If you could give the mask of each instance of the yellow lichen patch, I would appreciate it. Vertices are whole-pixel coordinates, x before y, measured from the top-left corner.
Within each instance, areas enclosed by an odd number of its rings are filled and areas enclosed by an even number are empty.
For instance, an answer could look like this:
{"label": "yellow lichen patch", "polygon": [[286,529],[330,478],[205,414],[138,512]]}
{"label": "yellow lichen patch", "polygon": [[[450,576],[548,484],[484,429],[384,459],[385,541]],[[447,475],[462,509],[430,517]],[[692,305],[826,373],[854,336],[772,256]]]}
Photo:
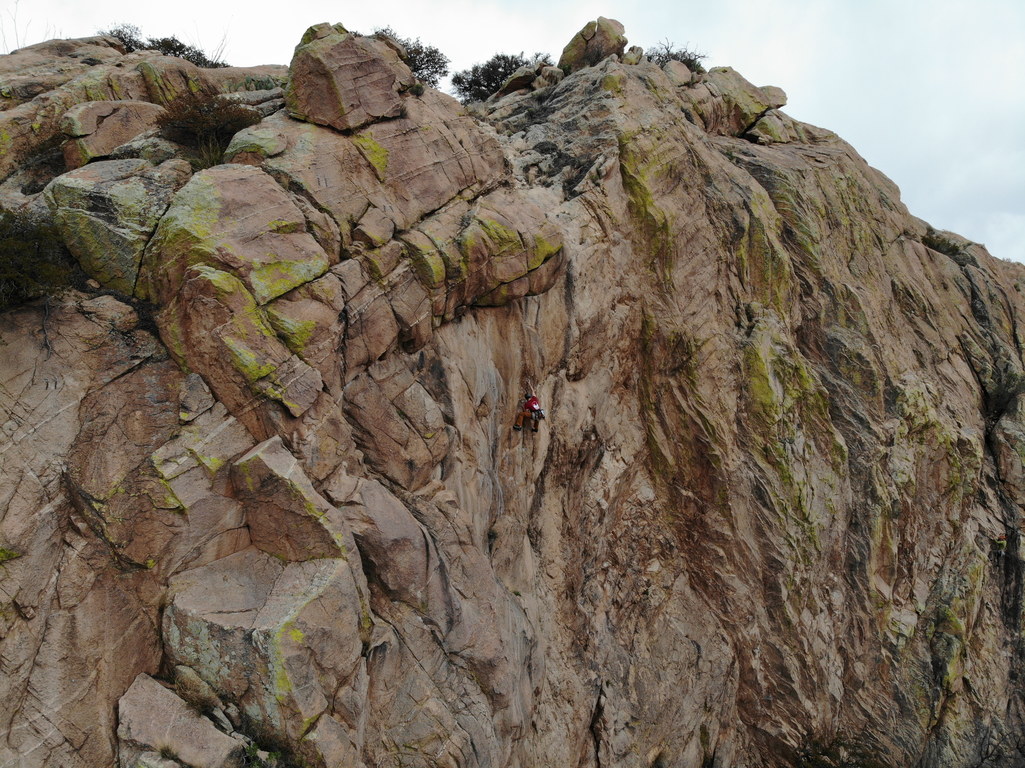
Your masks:
{"label": "yellow lichen patch", "polygon": [[628,210],[643,240],[642,246],[649,255],[651,267],[664,289],[669,290],[673,287],[672,271],[675,260],[675,249],[672,232],[672,220],[665,210],[656,203],[652,191],[654,174],[659,170],[662,160],[656,151],[647,152],[657,146],[657,137],[643,135],[643,140],[625,135],[620,138],[620,174],[628,200]]}
{"label": "yellow lichen patch", "polygon": [[355,135],[352,140],[366,160],[370,163],[380,181],[384,181],[388,166],[389,156],[389,151],[368,133]]}
{"label": "yellow lichen patch", "polygon": [[316,330],[317,326],[316,322],[312,320],[301,320],[290,316],[272,303],[266,309],[268,319],[272,327],[290,350],[297,355],[302,356],[306,346]]}

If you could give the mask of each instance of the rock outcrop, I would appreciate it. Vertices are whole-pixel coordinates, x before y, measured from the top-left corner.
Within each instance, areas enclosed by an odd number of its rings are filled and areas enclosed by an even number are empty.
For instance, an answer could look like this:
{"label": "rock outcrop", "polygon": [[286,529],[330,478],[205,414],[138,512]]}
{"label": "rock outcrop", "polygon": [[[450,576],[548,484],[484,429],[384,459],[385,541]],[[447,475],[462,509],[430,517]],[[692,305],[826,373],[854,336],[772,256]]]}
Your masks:
{"label": "rock outcrop", "polygon": [[570,40],[564,49],[558,63],[558,67],[569,73],[574,72],[585,67],[592,66],[612,55],[622,56],[627,42],[622,24],[616,20],[600,17],[596,21],[590,22]]}
{"label": "rock outcrop", "polygon": [[95,158],[108,156],[113,150],[127,143],[146,131],[156,127],[158,117],[166,111],[160,105],[142,101],[100,101],[80,103],[65,113],[61,127],[64,134],[74,140],[65,142],[63,149],[65,162],[68,168],[78,168]]}
{"label": "rock outcrop", "polygon": [[[1010,765],[1020,757],[1025,479],[1025,361],[1020,330],[1025,270],[909,215],[896,187],[833,133],[788,118],[780,88],[754,86],[728,67],[695,74],[677,61],[660,68],[627,45],[619,23],[600,18],[567,47],[570,75],[532,67],[471,115],[445,94],[418,88],[394,47],[323,23],[304,35],[282,91],[258,72],[201,71],[150,53],[124,54],[110,38],[44,43],[0,59],[1,205],[50,215],[93,284],[0,313],[0,698],[0,764],[30,768],[229,766],[276,759],[309,766],[591,767],[825,764],[840,752],[883,766]],[[52,166],[28,184],[27,162],[54,141],[98,135],[91,122],[142,101],[160,105],[188,83],[265,106],[262,121],[235,134],[220,165],[192,172],[173,145],[129,129],[76,169]],[[549,415],[537,434],[510,429],[524,388],[537,392]]]}

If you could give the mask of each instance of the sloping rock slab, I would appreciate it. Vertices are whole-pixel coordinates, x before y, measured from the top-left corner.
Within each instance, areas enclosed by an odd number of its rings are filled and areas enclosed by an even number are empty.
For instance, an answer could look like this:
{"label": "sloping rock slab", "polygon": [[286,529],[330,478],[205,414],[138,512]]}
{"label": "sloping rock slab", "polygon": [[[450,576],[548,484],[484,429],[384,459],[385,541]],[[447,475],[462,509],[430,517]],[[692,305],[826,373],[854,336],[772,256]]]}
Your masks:
{"label": "sloping rock slab", "polygon": [[279,436],[274,436],[253,448],[233,464],[232,475],[239,497],[246,503],[247,517],[254,545],[273,555],[288,561],[298,561],[319,558],[344,556],[344,539],[342,530],[331,522],[333,507],[315,491],[297,459],[285,448]]}
{"label": "sloping rock slab", "polygon": [[159,225],[145,257],[145,278],[139,288],[140,296],[166,304],[181,287],[186,270],[193,265],[206,264],[231,272],[239,278],[260,305],[324,274],[331,260],[306,228],[306,219],[287,193],[268,175],[253,167],[237,165],[222,165],[198,173],[179,191]]}
{"label": "sloping rock slab", "polygon": [[195,768],[235,768],[242,765],[243,743],[221,732],[208,720],[198,714],[173,692],[146,674],[140,674],[119,702],[119,768],[135,768],[143,754],[150,752],[174,755],[177,760]]}

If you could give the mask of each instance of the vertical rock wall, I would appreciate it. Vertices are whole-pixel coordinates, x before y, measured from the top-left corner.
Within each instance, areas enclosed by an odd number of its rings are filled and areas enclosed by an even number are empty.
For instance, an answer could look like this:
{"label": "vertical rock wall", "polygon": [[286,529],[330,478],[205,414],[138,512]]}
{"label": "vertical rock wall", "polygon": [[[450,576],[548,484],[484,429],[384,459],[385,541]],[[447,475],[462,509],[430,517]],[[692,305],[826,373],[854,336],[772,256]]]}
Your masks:
{"label": "vertical rock wall", "polygon": [[[908,215],[896,188],[832,133],[790,120],[779,88],[757,88],[728,68],[701,74],[614,56],[489,101],[474,116],[434,90],[418,95],[394,47],[320,24],[297,47],[283,110],[234,136],[225,164],[193,173],[147,160],[96,160],[20,201],[71,222],[93,182],[104,194],[143,180],[154,189],[150,233],[90,239],[115,244],[109,280],[96,249],[78,259],[120,296],[73,293],[0,316],[3,426],[0,546],[1,695],[8,702],[0,759],[18,766],[237,765],[249,754],[315,766],[776,766],[844,750],[889,765],[973,765],[987,748],[1012,759],[1020,724],[1022,426],[1021,269]],[[549,415],[538,433],[510,429],[524,389],[536,391]],[[205,745],[185,750],[173,740],[186,732]]]}

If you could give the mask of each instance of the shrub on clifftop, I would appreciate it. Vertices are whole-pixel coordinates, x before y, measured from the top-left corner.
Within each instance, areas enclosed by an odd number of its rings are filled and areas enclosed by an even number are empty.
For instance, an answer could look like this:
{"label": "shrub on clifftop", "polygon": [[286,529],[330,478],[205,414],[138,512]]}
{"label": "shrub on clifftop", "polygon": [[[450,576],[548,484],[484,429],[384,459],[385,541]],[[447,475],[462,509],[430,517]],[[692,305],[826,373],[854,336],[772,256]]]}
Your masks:
{"label": "shrub on clifftop", "polygon": [[686,65],[693,72],[702,73],[706,70],[701,63],[708,55],[691,50],[686,47],[678,48],[671,42],[666,39],[646,52],[647,59],[661,67],[671,61],[678,61]]}
{"label": "shrub on clifftop", "polygon": [[483,101],[497,91],[513,73],[522,67],[542,62],[552,64],[549,54],[537,53],[530,59],[521,54],[497,54],[482,64],[473,65],[470,69],[455,73],[452,78],[452,85],[459,99],[464,103],[476,101]]}
{"label": "shrub on clifftop", "polygon": [[243,129],[260,121],[258,111],[220,95],[186,92],[168,104],[165,112],[156,119],[161,133],[166,138],[192,148],[197,152],[191,163],[197,170],[219,164],[222,160],[224,151],[234,134]]}
{"label": "shrub on clifftop", "polygon": [[406,55],[405,62],[414,76],[424,84],[433,88],[437,87],[441,79],[447,75],[449,60],[438,48],[422,43],[419,38],[411,39],[401,37],[389,27],[375,29],[374,36],[380,38],[389,38],[400,44],[405,49]]}
{"label": "shrub on clifftop", "polygon": [[132,52],[138,50],[156,50],[165,55],[178,57],[186,60],[201,68],[214,68],[227,67],[229,64],[219,59],[220,51],[215,52],[212,58],[199,48],[184,43],[174,36],[143,39],[141,30],[135,25],[121,23],[107,30],[100,30],[99,34],[115,37],[124,45],[127,52]]}

